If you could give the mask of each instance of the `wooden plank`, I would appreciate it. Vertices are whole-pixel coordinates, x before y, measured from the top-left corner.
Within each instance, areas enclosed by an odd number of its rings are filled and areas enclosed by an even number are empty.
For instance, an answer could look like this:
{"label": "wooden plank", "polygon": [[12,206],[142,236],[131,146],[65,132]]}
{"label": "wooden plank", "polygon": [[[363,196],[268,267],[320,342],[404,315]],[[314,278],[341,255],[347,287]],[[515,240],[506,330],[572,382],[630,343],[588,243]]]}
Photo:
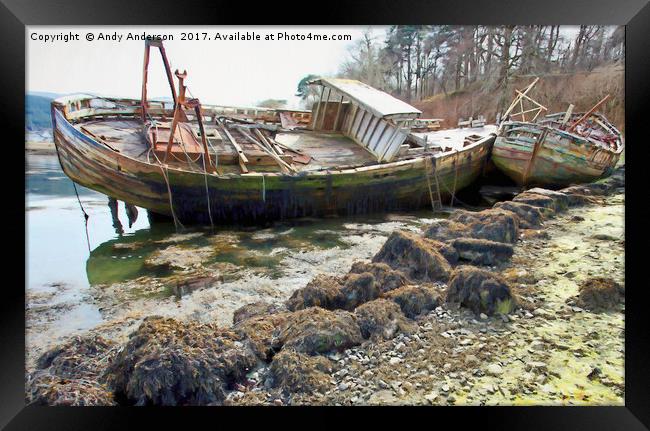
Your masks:
{"label": "wooden plank", "polygon": [[343,104],[343,99],[345,98],[341,94],[337,110],[337,112],[336,116],[332,130],[336,132],[337,128],[339,121],[342,108]]}
{"label": "wooden plank", "polygon": [[385,121],[380,119],[377,124],[377,126],[373,132],[373,133],[369,139],[368,143],[368,147],[371,151],[375,151],[376,147],[382,136],[385,130],[388,123]]}
{"label": "wooden plank", "polygon": [[234,138],[227,129],[226,125],[219,121],[217,123],[237,152],[239,157],[239,164],[240,168],[243,173],[248,173],[248,170],[245,164],[249,162],[243,150],[239,145]]}
{"label": "wooden plank", "polygon": [[297,169],[292,166],[288,164],[283,160],[276,154],[267,149],[262,143],[258,141],[249,133],[243,129],[240,129],[240,132],[252,143],[256,145],[263,151],[273,158],[281,167],[286,169],[290,172],[297,172]]}
{"label": "wooden plank", "polygon": [[317,130],[317,124],[318,118],[320,111],[320,106],[322,99],[323,94],[325,87],[321,85],[321,91],[319,97],[318,101],[317,99],[316,110],[315,115],[313,119],[313,127],[312,125],[313,130]]}

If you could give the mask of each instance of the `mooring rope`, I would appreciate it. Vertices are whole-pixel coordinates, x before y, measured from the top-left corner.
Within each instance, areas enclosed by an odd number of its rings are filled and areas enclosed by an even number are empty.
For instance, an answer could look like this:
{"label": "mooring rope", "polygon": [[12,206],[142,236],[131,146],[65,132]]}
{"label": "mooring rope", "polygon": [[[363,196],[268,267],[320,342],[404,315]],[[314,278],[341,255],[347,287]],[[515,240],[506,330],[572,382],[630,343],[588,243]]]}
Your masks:
{"label": "mooring rope", "polygon": [[89,239],[88,226],[88,222],[89,216],[83,207],[76,187],[76,183],[72,180],[73,187],[81,210],[84,216],[85,224],[85,231],[87,242],[87,246],[90,254],[91,250]]}
{"label": "mooring rope", "polygon": [[265,177],[262,173],[262,198],[263,202],[266,202],[266,196],[265,181]]}

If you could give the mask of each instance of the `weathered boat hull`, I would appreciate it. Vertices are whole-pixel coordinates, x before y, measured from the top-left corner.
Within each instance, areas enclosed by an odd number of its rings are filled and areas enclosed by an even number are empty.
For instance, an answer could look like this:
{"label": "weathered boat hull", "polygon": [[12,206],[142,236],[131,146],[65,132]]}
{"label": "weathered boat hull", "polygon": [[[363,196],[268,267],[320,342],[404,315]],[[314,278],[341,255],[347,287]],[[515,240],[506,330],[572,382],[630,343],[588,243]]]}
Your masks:
{"label": "weathered boat hull", "polygon": [[620,156],[622,149],[616,151],[603,148],[582,137],[546,125],[520,122],[508,122],[502,127],[494,143],[491,158],[495,166],[518,184],[525,185],[564,186],[565,185],[590,182],[610,175]]}
{"label": "weathered boat hull", "polygon": [[276,173],[229,175],[215,175],[168,168],[135,159],[113,151],[75,128],[55,109],[55,143],[63,171],[76,183],[156,213],[171,216],[169,187],[174,214],[183,223],[209,223],[208,201],[213,222],[256,222],[306,216],[349,215],[418,208],[431,204],[428,181],[435,193],[435,178],[437,177],[442,198],[448,198],[453,190],[459,190],[473,182],[481,172],[494,139],[493,135],[470,145],[458,153],[450,152],[426,159],[423,157],[353,169],[314,171],[291,175]]}

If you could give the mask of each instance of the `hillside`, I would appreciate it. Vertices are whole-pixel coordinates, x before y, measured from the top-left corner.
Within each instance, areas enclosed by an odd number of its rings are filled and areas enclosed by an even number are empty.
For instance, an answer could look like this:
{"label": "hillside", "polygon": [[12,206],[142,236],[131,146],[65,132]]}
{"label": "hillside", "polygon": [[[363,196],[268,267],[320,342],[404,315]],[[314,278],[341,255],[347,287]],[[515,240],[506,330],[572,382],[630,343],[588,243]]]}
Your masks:
{"label": "hillside", "polygon": [[34,94],[27,94],[25,100],[26,117],[25,122],[26,130],[32,131],[46,129],[51,129],[52,125],[51,123],[50,106],[51,101],[53,100],[55,95],[50,97]]}
{"label": "hillside", "polygon": [[[574,112],[584,111],[590,108],[609,93],[611,98],[599,110],[620,130],[624,133],[624,70],[621,64],[610,64],[595,69],[591,72],[578,72],[571,74],[554,74],[543,76],[530,93],[531,97],[549,109],[549,113],[565,111],[571,102],[575,105]],[[490,123],[495,121],[496,114],[505,110],[514,97],[514,90],[523,88],[533,80],[534,76],[515,76],[504,93],[503,89],[489,90],[482,90],[483,82],[477,82],[464,90],[446,95],[442,93],[418,102],[411,103],[423,112],[422,118],[444,118],[442,126],[446,128],[455,127],[459,118],[476,117],[482,113]]]}

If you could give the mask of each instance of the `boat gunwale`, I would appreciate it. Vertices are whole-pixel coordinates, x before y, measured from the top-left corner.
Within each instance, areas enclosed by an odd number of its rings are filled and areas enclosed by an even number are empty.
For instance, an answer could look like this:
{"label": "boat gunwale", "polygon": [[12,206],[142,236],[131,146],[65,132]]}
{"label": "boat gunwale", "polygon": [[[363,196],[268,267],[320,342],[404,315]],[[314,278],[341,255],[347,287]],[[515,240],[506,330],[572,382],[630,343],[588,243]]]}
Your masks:
{"label": "boat gunwale", "polygon": [[552,126],[548,124],[519,121],[505,121],[500,124],[497,133],[497,137],[505,138],[504,126],[511,125],[522,125],[540,129],[546,129],[551,132],[559,134],[559,135],[568,137],[575,141],[579,141],[587,145],[595,146],[602,150],[613,154],[620,155],[624,149],[624,144],[622,136],[618,130],[614,128],[618,133],[617,140],[617,147],[615,150],[605,147],[603,142],[597,140],[572,133]]}

